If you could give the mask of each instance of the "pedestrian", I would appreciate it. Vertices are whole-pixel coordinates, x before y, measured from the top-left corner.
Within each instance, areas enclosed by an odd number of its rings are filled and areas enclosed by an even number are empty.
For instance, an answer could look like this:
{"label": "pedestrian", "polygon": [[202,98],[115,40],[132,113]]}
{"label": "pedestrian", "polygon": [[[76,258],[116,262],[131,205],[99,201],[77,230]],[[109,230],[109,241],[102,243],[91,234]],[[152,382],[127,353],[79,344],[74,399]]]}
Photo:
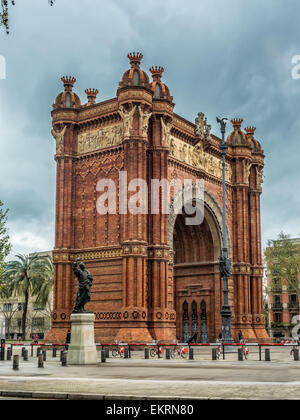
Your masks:
{"label": "pedestrian", "polygon": [[66,336],[66,350],[68,350],[69,345],[71,341],[71,332],[69,329]]}
{"label": "pedestrian", "polygon": [[198,333],[196,331],[193,336],[192,336],[188,339],[187,344],[190,344],[194,342],[194,343],[198,343],[197,342]]}
{"label": "pedestrian", "polygon": [[238,334],[238,338],[240,343],[243,341],[243,335],[241,329]]}

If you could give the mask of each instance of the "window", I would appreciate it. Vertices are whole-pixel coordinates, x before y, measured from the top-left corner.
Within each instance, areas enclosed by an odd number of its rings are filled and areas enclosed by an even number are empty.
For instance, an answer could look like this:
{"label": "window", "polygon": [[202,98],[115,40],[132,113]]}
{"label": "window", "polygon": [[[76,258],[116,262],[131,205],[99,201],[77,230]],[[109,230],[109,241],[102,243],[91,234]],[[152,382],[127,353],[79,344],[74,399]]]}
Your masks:
{"label": "window", "polygon": [[12,304],[10,303],[5,303],[3,306],[3,311],[6,312],[11,312],[12,310]]}
{"label": "window", "polygon": [[282,321],[282,314],[280,313],[274,313],[274,322],[277,323],[281,323]]}
{"label": "window", "polygon": [[281,285],[281,281],[279,277],[275,277],[272,279],[272,283],[275,285]]}
{"label": "window", "polygon": [[66,108],[70,108],[71,106],[71,97],[70,93],[67,93],[66,96]]}
{"label": "window", "polygon": [[44,318],[34,318],[32,321],[32,325],[33,327],[42,328],[44,327]]}
{"label": "window", "polygon": [[162,95],[161,87],[158,83],[155,85],[155,89],[154,98],[159,99],[160,99]]}
{"label": "window", "polygon": [[135,70],[133,74],[133,85],[135,86],[139,86],[140,84],[140,76],[138,70]]}
{"label": "window", "polygon": [[280,306],[281,304],[281,296],[279,295],[274,295],[274,303],[276,306]]}
{"label": "window", "polygon": [[18,303],[18,311],[22,311],[23,309],[23,304],[22,303]]}

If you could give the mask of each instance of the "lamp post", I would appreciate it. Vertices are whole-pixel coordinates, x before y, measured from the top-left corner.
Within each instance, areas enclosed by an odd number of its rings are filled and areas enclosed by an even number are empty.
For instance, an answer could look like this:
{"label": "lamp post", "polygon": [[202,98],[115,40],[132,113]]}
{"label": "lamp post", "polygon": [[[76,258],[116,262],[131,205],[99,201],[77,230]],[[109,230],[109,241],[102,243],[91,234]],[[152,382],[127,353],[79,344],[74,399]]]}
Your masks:
{"label": "lamp post", "polygon": [[226,213],[226,161],[225,159],[228,147],[228,144],[225,140],[227,118],[221,119],[217,118],[217,122],[220,124],[221,128],[222,137],[222,141],[219,147],[221,151],[222,155],[222,178],[223,200],[223,241],[221,255],[219,258],[219,265],[221,278],[223,279],[223,303],[221,311],[222,323],[222,342],[233,342],[231,331],[231,309],[229,305],[229,299],[228,280],[232,272],[232,266],[231,261],[228,257],[227,232]]}

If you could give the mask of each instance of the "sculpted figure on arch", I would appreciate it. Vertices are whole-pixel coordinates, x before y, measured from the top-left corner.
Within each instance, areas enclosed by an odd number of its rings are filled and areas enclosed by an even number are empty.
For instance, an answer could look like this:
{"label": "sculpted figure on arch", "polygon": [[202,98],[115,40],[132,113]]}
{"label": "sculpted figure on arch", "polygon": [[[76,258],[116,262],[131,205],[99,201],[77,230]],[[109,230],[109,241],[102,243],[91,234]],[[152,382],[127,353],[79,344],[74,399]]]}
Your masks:
{"label": "sculpted figure on arch", "polygon": [[150,111],[148,112],[144,110],[144,112],[141,108],[141,106],[138,107],[138,108],[140,116],[140,128],[142,132],[142,136],[145,137],[147,137],[148,132],[149,120],[151,118],[152,112]]}
{"label": "sculpted figure on arch", "polygon": [[170,146],[171,140],[171,133],[172,123],[170,122],[165,123],[163,118],[161,118],[162,132],[162,138],[164,143],[168,146]]}
{"label": "sculpted figure on arch", "polygon": [[53,129],[51,132],[56,141],[56,152],[61,154],[63,146],[63,142],[67,126],[66,126],[59,132],[57,132]]}
{"label": "sculpted figure on arch", "polygon": [[119,110],[119,114],[120,114],[123,120],[124,130],[124,135],[125,137],[129,137],[130,136],[130,132],[132,128],[133,120],[133,116],[135,112],[137,107],[135,105],[130,111],[126,111],[122,105]]}

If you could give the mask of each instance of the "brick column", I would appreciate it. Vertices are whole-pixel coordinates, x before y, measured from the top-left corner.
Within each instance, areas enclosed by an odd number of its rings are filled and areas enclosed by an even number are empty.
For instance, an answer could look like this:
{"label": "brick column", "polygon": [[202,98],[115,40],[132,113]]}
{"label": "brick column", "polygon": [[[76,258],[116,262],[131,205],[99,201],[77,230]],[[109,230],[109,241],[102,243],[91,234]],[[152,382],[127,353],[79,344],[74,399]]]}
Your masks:
{"label": "brick column", "polygon": [[249,197],[249,214],[251,215],[250,226],[250,235],[251,257],[252,272],[250,281],[251,283],[251,293],[252,315],[252,325],[257,339],[267,339],[268,335],[265,329],[264,304],[263,301],[263,267],[262,260],[261,237],[261,220],[260,201],[261,189],[259,185],[257,185],[256,171],[254,166],[251,173]]}
{"label": "brick column", "polygon": [[[149,275],[148,280],[150,285],[149,314],[149,328],[154,339],[157,340],[174,340],[176,337],[176,317],[173,299],[169,299],[169,272],[170,250],[168,244],[168,214],[163,214],[163,198],[161,193],[158,197],[152,198],[158,201],[159,214],[149,214],[149,261],[148,259]],[[152,123],[152,144],[149,150],[149,164],[148,181],[150,185],[152,178],[159,181],[168,179],[168,161],[169,149],[163,144],[162,137],[162,126],[161,121],[162,115],[154,115]]]}
{"label": "brick column", "polygon": [[[143,214],[142,208],[138,214],[133,214],[127,206],[127,213],[121,215],[121,243],[123,250],[123,301],[121,313],[121,326],[115,339],[122,341],[130,341],[147,342],[152,341],[152,337],[148,329],[147,322],[148,318],[147,297],[147,259],[148,253],[147,230],[147,214]],[[124,149],[124,170],[127,180],[125,187],[126,191],[131,181],[138,179],[146,182],[147,166],[147,139],[141,135],[139,125],[138,110],[134,115],[133,126],[130,136],[124,139],[123,143]],[[128,206],[130,203],[130,198],[134,196],[138,191],[133,192],[128,192]],[[145,204],[144,199],[148,200],[148,196],[141,198],[141,206]]]}
{"label": "brick column", "polygon": [[53,252],[54,272],[54,301],[52,315],[52,328],[48,334],[47,341],[64,341],[67,330],[70,325],[70,317],[73,307],[73,294],[72,273],[70,255],[73,245],[73,238],[72,234],[73,230],[72,215],[73,183],[73,160],[74,130],[74,125],[69,125],[66,131],[62,153],[56,155],[55,159],[57,163],[56,176],[56,207],[55,230],[55,247]]}
{"label": "brick column", "polygon": [[252,327],[252,320],[251,307],[249,298],[250,294],[250,250],[249,227],[249,196],[248,198],[249,185],[245,170],[245,160],[241,158],[237,158],[235,164],[235,185],[233,189],[233,203],[236,220],[234,228],[234,235],[233,258],[234,265],[233,270],[234,280],[236,287],[236,306],[234,326],[234,334],[236,337],[240,329],[245,338],[252,339],[257,338]]}

